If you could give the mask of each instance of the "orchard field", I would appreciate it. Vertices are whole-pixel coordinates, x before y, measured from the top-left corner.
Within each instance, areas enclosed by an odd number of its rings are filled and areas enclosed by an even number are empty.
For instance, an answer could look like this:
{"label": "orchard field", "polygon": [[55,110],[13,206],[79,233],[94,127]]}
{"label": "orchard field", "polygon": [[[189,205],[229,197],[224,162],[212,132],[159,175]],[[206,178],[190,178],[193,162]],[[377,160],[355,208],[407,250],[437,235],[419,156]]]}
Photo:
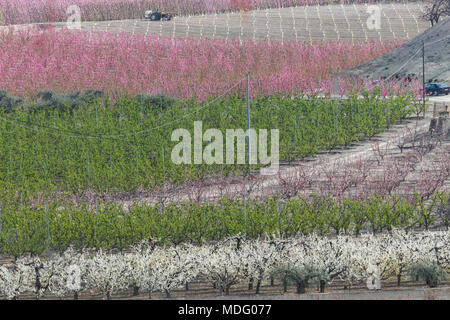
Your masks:
{"label": "orchard field", "polygon": [[77,5],[80,9],[84,21],[124,20],[142,18],[144,11],[158,8],[162,11],[170,12],[178,16],[205,15],[204,14],[244,11],[253,11],[257,10],[298,7],[312,7],[320,10],[320,6],[326,6],[334,4],[348,5],[373,4],[399,4],[404,5],[421,3],[416,0],[387,1],[383,0],[197,0],[193,1],[177,0],[111,0],[107,2],[100,0],[81,0],[41,1],[1,0],[2,16],[0,22],[4,25],[14,25],[32,23],[67,21],[67,8],[72,5]]}
{"label": "orchard field", "polygon": [[[116,0],[37,1],[0,0],[0,269],[0,299],[89,299],[197,297],[237,294],[264,294],[328,292],[363,291],[368,277],[376,276],[386,288],[449,286],[450,144],[444,104],[420,101],[422,86],[418,78],[362,79],[339,75],[340,71],[365,63],[397,48],[429,27],[429,23],[420,19],[423,2],[292,0],[225,1],[213,0],[190,1]],[[259,175],[262,164],[175,164],[170,157],[176,143],[171,138],[172,131],[182,128],[194,135],[194,121],[202,121],[202,134],[208,129],[247,129],[249,118],[252,129],[278,129],[280,169],[271,176]],[[142,19],[142,11],[156,7],[176,13],[173,21],[151,22]],[[81,7],[81,30],[66,29],[67,7],[73,4]],[[370,3],[382,7],[381,30],[370,30],[366,23]],[[269,150],[276,150],[270,138]],[[431,119],[437,124],[429,131]]]}

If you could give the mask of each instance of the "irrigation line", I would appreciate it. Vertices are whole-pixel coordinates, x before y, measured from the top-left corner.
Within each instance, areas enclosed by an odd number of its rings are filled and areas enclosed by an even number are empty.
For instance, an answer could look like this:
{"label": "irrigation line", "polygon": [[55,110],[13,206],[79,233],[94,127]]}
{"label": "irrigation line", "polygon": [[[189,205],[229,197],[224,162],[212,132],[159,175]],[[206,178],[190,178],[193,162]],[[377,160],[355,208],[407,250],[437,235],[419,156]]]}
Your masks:
{"label": "irrigation line", "polygon": [[213,100],[205,104],[205,105],[190,113],[185,114],[183,117],[167,122],[165,124],[147,129],[139,131],[123,134],[103,136],[91,136],[81,135],[77,132],[66,131],[71,134],[63,134],[59,132],[50,132],[45,130],[41,130],[45,128],[38,126],[32,127],[26,126],[16,122],[13,120],[2,117],[0,117],[1,120],[11,123],[28,130],[45,132],[46,133],[57,136],[73,138],[101,139],[115,139],[142,134],[165,127],[169,125],[182,120],[208,107],[213,103],[217,101],[223,97],[240,84],[245,78],[243,78],[240,80],[222,94]]}

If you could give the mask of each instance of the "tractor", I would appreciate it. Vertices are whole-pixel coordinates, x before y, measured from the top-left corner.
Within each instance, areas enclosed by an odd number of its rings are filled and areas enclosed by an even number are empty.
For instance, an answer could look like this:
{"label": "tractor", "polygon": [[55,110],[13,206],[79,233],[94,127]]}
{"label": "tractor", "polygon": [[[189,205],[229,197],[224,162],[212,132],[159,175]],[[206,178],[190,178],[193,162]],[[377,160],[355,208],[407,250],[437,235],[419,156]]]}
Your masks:
{"label": "tractor", "polygon": [[151,10],[145,11],[144,16],[145,19],[149,19],[151,21],[168,21],[172,19],[173,17],[174,16],[170,13],[158,11],[160,10],[158,9],[154,12]]}

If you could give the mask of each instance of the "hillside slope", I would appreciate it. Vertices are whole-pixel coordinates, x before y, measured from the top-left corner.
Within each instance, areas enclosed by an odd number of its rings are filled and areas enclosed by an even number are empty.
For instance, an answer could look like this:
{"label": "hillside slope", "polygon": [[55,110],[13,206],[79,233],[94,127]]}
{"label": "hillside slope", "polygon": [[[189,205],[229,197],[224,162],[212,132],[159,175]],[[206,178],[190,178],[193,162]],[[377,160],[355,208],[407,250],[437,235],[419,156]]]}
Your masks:
{"label": "hillside slope", "polygon": [[373,79],[386,78],[402,78],[410,74],[416,75],[422,80],[422,41],[425,45],[425,75],[426,81],[434,80],[450,82],[450,17],[447,17],[437,24],[398,48],[378,58],[366,63],[348,70],[343,71],[339,74],[345,74],[371,78]]}

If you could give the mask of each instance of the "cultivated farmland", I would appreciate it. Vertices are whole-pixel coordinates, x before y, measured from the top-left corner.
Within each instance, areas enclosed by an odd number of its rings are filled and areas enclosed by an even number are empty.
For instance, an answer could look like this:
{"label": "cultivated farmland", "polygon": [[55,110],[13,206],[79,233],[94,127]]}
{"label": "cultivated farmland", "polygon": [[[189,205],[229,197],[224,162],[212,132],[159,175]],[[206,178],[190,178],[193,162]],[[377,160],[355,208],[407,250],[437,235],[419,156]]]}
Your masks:
{"label": "cultivated farmland", "polygon": [[[283,8],[246,11],[175,17],[172,21],[156,22],[147,21],[142,19],[82,22],[81,29],[91,31],[127,32],[175,38],[199,38],[220,39],[226,41],[236,39],[242,40],[249,39],[254,41],[265,40],[297,40],[310,42],[331,40],[356,41],[404,39],[412,38],[424,31],[430,26],[429,22],[419,19],[424,7],[420,2],[378,4],[380,9],[380,22],[383,28],[377,29],[367,21],[370,15],[367,4],[312,6],[303,6]],[[53,25],[64,27],[64,23],[54,23]]]}
{"label": "cultivated farmland", "polygon": [[[449,261],[450,175],[450,141],[447,97],[423,98],[419,72],[410,73],[408,63],[401,67],[406,78],[370,76],[370,68],[365,69],[365,78],[350,77],[344,72],[401,47],[428,28],[430,23],[419,19],[424,7],[423,2],[377,3],[381,9],[380,29],[371,29],[367,22],[369,1],[309,6],[326,1],[257,2],[241,1],[224,2],[222,7],[207,7],[215,2],[199,1],[196,6],[178,7],[178,14],[173,21],[151,22],[140,18],[141,6],[152,1],[118,1],[107,7],[99,0],[77,3],[93,11],[82,19],[81,30],[66,29],[63,0],[58,8],[49,3],[17,10],[2,8],[7,20],[0,33],[0,119],[0,299],[149,299],[246,295],[268,295],[337,292],[367,292],[368,277],[384,289],[448,286]],[[172,151],[177,143],[172,134],[180,129],[191,137],[200,134],[200,144],[189,141],[186,153],[194,159],[229,129],[247,129],[279,129],[279,149],[271,139],[267,149],[279,158],[279,168],[267,175],[260,174],[263,163],[250,164],[250,151],[263,149],[261,139],[250,146],[244,137],[245,150],[232,154],[233,164],[210,162],[176,163]],[[426,32],[444,27],[447,19]],[[386,70],[398,70],[389,64]],[[216,135],[205,137],[213,129]]]}

